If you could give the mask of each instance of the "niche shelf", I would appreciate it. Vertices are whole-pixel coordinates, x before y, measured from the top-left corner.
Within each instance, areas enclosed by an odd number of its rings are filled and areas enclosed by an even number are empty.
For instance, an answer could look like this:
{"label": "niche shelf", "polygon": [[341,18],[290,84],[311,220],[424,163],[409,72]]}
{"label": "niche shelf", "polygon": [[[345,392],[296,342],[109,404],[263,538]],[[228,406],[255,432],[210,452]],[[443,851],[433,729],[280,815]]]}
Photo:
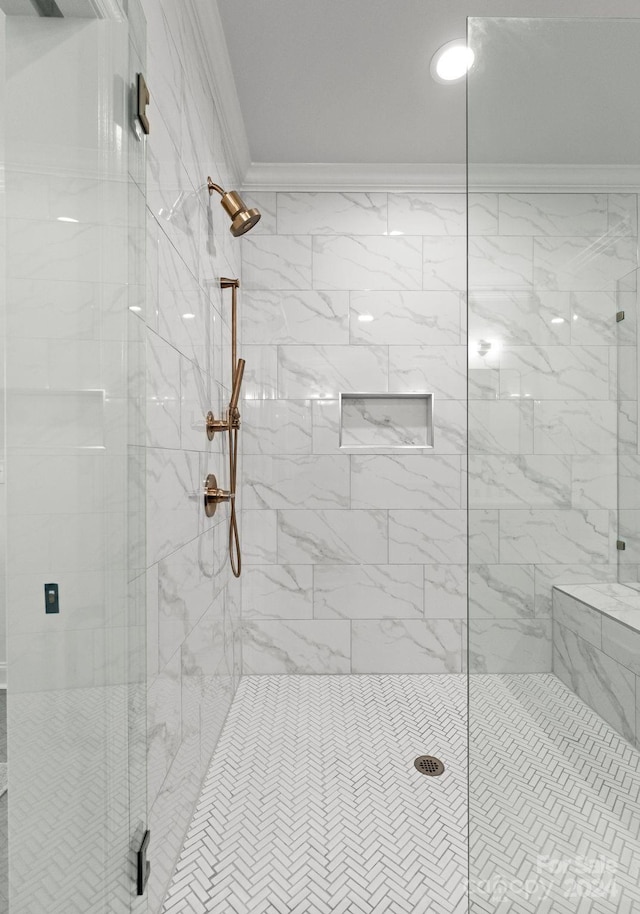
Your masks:
{"label": "niche shelf", "polygon": [[342,392],[339,398],[339,447],[344,450],[389,451],[418,451],[433,448],[433,394],[425,392],[400,393]]}

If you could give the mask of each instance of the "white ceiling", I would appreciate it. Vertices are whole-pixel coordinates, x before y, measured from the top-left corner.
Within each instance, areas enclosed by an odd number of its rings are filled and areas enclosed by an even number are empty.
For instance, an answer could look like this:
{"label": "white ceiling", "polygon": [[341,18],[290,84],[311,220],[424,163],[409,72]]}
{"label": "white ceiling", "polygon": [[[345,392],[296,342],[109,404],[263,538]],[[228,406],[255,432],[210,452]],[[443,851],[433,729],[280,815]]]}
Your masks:
{"label": "white ceiling", "polygon": [[[639,0],[318,0],[217,0],[252,163],[465,163],[465,84],[437,85],[429,74],[430,57],[443,43],[466,34],[466,16],[549,17],[640,17]],[[522,23],[494,25],[485,36],[471,84],[471,157],[479,162],[635,163],[640,160],[640,18],[636,24],[609,22],[539,25],[523,30]],[[613,61],[620,69],[612,74]]]}

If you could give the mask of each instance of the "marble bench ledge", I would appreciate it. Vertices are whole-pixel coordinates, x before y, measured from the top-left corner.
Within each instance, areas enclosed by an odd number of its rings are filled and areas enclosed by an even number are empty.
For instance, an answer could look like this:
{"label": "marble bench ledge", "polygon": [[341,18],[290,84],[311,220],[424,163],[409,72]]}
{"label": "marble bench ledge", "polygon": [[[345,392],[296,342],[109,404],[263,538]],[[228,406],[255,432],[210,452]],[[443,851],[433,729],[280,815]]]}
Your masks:
{"label": "marble bench ledge", "polygon": [[640,749],[640,593],[625,585],[610,583],[586,585],[558,585],[553,588],[553,670],[560,679],[577,694],[611,726]]}
{"label": "marble bench ledge", "polygon": [[613,583],[602,583],[600,584],[558,585],[554,586],[554,591],[567,595],[585,605],[603,616],[607,616],[634,631],[640,633],[640,592],[625,584]]}

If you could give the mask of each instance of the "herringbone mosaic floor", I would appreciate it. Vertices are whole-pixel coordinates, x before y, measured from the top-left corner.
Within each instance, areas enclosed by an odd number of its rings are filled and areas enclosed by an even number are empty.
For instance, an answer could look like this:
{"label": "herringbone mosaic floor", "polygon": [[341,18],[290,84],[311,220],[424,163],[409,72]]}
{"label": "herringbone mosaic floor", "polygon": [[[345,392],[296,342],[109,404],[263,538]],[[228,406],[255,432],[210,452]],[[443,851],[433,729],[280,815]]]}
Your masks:
{"label": "herringbone mosaic floor", "polygon": [[[165,905],[164,914],[468,914],[636,914],[640,911],[640,755],[553,675],[472,677],[471,902],[467,898],[466,680],[461,676],[248,677],[243,680],[215,754]],[[412,759],[423,752],[441,756],[448,767],[442,778],[427,778],[414,771]]]}
{"label": "herringbone mosaic floor", "polygon": [[552,674],[546,675],[478,676],[471,679],[470,703],[471,735],[470,753],[471,765],[471,914],[638,914],[640,910],[640,754]]}
{"label": "herringbone mosaic floor", "polygon": [[[166,914],[366,914],[461,914],[467,910],[465,878],[467,853],[465,679],[461,676],[251,676],[242,681],[213,760],[165,905]],[[424,777],[412,765],[419,754],[435,754],[444,759],[447,769],[440,778]]]}

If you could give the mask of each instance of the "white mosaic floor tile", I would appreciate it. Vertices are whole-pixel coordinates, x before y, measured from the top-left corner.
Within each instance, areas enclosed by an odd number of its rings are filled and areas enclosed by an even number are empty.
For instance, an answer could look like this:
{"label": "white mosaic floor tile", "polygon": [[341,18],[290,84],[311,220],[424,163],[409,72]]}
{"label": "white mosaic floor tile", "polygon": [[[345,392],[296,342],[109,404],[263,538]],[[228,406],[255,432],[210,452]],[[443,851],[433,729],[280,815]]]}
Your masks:
{"label": "white mosaic floor tile", "polygon": [[470,698],[471,735],[470,756],[471,782],[470,806],[471,838],[471,914],[630,914],[640,911],[640,754],[552,674],[471,677]]}
{"label": "white mosaic floor tile", "polygon": [[[243,679],[215,755],[163,909],[166,914],[448,914],[632,914],[640,909],[640,755],[552,674],[471,677],[471,899],[467,897],[466,677],[456,675],[408,676],[262,676]],[[440,756],[448,767],[442,778],[426,778],[414,771],[413,759],[422,752]]]}
{"label": "white mosaic floor tile", "polygon": [[[165,914],[263,914],[463,914],[466,910],[466,687],[464,676],[248,676],[242,682],[214,757],[165,905]],[[435,754],[443,759],[447,769],[441,777],[424,777],[412,765],[419,754]]]}

